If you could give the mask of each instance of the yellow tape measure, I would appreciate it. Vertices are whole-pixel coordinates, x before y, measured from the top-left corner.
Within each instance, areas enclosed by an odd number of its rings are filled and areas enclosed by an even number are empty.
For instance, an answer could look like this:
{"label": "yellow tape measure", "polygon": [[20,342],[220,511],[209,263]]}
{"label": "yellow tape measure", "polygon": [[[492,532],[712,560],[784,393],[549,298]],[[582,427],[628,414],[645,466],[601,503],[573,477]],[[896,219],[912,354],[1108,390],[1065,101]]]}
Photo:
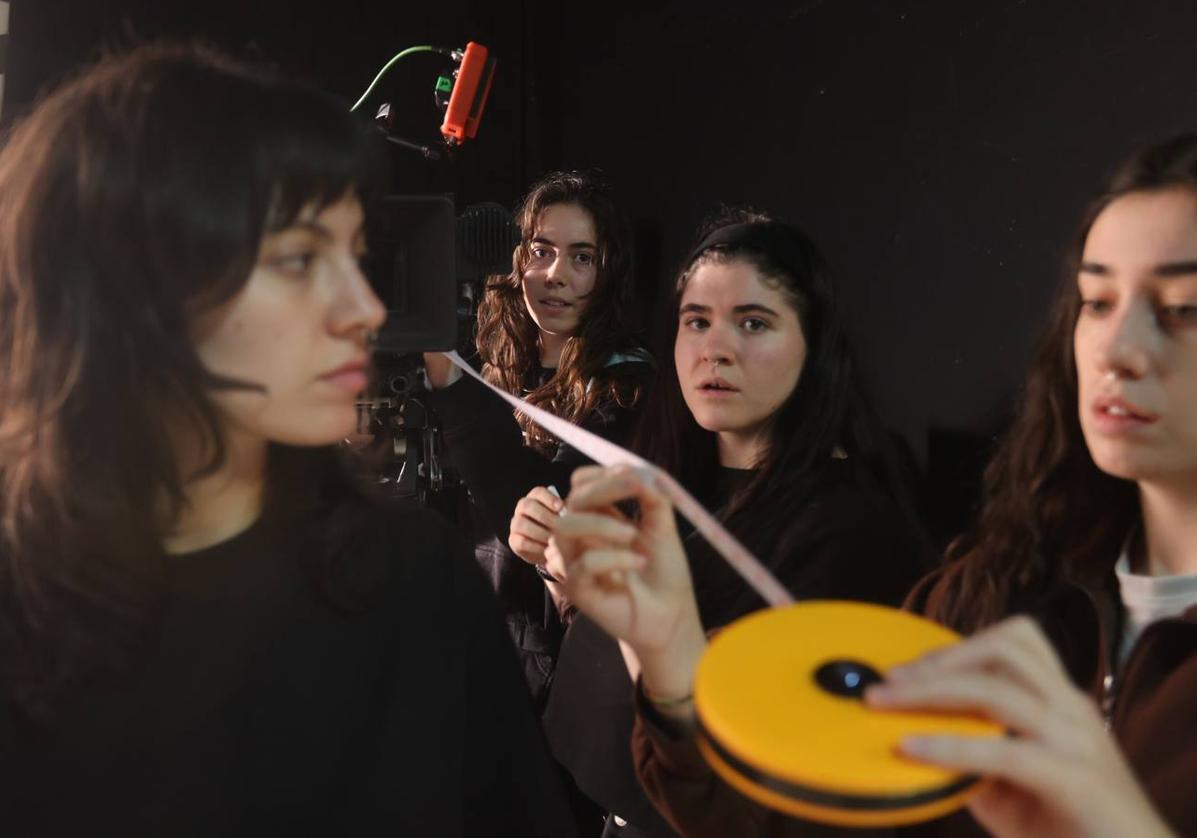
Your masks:
{"label": "yellow tape measure", "polygon": [[908,760],[896,751],[901,738],[913,734],[1004,735],[1000,726],[972,716],[874,711],[860,700],[865,686],[882,679],[890,668],[957,641],[960,636],[929,620],[882,606],[840,601],[812,601],[754,613],[730,625],[714,638],[698,667],[695,689],[699,749],[715,771],[736,790],[766,806],[805,819],[842,826],[885,827],[919,822],[954,812],[977,785],[977,778]]}

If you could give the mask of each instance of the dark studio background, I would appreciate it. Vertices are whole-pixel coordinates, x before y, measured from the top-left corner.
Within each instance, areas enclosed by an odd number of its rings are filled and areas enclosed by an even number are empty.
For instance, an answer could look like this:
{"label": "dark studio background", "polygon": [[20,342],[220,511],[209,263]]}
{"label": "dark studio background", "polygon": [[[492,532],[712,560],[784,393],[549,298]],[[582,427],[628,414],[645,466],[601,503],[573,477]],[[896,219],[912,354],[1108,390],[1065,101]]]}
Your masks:
{"label": "dark studio background", "polygon": [[[1197,124],[1197,4],[1186,0],[925,0],[808,0],[776,2],[616,4],[291,2],[199,3],[164,0],[15,0],[11,13],[4,123],[26,110],[37,92],[105,45],[160,35],[199,36],[234,50],[256,52],[353,100],[399,48],[421,43],[462,47],[471,38],[493,48],[499,70],[478,139],[452,163],[431,164],[408,152],[396,152],[397,180],[406,192],[453,192],[461,205],[492,199],[511,207],[530,180],[552,167],[601,167],[636,222],[646,308],[666,286],[703,216],[722,202],[751,204],[804,226],[824,249],[840,279],[860,360],[880,412],[928,472],[931,508],[941,535],[960,525],[974,498],[978,466],[1015,399],[1081,206],[1117,162],[1139,144]],[[439,59],[419,55],[396,67],[383,89],[410,124],[406,136],[431,140],[440,121],[430,99]]]}

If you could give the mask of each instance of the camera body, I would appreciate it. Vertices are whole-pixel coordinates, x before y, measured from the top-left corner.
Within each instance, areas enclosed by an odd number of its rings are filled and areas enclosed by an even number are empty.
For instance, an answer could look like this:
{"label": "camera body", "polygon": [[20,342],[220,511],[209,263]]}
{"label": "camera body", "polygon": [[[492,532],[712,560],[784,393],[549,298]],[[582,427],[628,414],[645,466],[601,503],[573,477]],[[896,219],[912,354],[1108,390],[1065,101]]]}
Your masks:
{"label": "camera body", "polygon": [[510,271],[512,253],[520,238],[509,211],[495,203],[473,205],[456,217],[452,198],[442,195],[388,196],[367,234],[372,255],[365,269],[388,314],[374,346],[375,383],[372,392],[359,403],[358,439],[366,439],[379,469],[376,477],[390,494],[428,504],[461,483],[445,462],[439,425],[429,405],[422,352],[457,350],[468,357],[471,353],[477,308],[488,275]]}

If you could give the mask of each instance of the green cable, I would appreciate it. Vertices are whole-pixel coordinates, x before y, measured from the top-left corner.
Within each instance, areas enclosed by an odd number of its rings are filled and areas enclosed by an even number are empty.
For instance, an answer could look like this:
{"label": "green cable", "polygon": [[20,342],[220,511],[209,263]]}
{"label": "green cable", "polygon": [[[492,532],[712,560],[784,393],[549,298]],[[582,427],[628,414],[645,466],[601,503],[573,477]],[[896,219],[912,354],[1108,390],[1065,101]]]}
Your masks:
{"label": "green cable", "polygon": [[432,46],[414,46],[401,51],[386,63],[366,90],[355,104],[351,107],[350,111],[356,111],[370,95],[384,75],[401,59],[413,53],[430,52],[452,55],[452,51],[444,48]]}

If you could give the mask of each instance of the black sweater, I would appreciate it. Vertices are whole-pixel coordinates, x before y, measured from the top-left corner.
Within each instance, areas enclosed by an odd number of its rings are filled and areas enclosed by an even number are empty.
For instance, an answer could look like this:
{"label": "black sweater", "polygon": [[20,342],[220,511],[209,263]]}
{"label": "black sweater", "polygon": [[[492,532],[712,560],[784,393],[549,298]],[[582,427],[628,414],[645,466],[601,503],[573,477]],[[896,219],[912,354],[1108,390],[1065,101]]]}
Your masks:
{"label": "black sweater", "polygon": [[[441,424],[449,460],[459,472],[470,493],[476,515],[473,524],[476,557],[498,595],[533,698],[539,707],[547,696],[563,630],[549,593],[533,567],[512,554],[507,543],[510,522],[518,502],[536,486],[555,486],[563,497],[567,495],[573,470],[591,461],[582,453],[563,443],[549,458],[526,446],[510,404],[467,375],[451,386],[432,392],[429,401]],[[580,426],[620,445],[630,433],[636,412],[616,404],[601,405]],[[638,353],[604,369],[605,376],[648,382],[653,370],[646,354]],[[536,369],[525,386],[540,386],[555,371]]]}
{"label": "black sweater", "polygon": [[335,607],[285,547],[286,538],[261,521],[229,541],[192,554],[169,557],[166,612],[157,647],[133,677],[81,703],[50,726],[25,723],[8,701],[0,705],[0,830],[10,835],[268,835],[556,836],[573,834],[572,823],[489,590],[464,544],[433,515],[415,509],[376,513],[357,549],[341,561],[336,574],[343,589],[354,592],[352,608]]}

